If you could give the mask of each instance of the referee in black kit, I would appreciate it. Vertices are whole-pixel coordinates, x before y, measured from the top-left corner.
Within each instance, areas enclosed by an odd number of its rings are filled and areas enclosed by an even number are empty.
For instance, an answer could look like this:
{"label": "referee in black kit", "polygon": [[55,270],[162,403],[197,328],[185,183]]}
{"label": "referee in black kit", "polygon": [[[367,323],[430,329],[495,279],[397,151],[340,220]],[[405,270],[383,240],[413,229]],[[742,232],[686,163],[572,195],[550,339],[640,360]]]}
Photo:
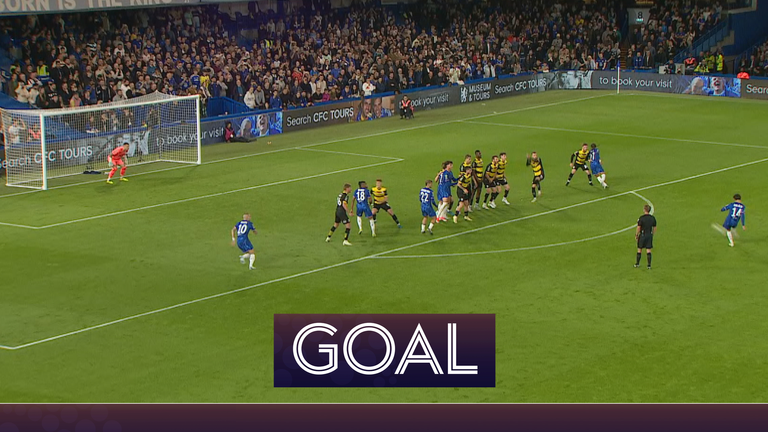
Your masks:
{"label": "referee in black kit", "polygon": [[655,233],[657,224],[656,219],[651,213],[651,205],[644,205],[644,214],[638,219],[636,233],[635,237],[637,241],[637,252],[635,268],[639,267],[642,254],[642,249],[645,249],[647,254],[647,268],[651,270],[653,241],[653,236]]}

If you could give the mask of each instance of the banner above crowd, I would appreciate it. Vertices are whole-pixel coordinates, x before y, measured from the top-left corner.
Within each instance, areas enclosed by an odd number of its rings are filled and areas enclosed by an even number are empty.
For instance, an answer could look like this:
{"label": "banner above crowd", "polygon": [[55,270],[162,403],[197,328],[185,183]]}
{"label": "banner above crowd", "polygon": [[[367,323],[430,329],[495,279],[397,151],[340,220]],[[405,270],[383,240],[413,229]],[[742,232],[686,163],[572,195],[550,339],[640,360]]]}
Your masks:
{"label": "banner above crowd", "polygon": [[175,6],[192,5],[200,3],[200,0],[0,0],[0,16],[25,15],[39,13],[62,13],[114,9],[139,8],[145,8],[163,6]]}

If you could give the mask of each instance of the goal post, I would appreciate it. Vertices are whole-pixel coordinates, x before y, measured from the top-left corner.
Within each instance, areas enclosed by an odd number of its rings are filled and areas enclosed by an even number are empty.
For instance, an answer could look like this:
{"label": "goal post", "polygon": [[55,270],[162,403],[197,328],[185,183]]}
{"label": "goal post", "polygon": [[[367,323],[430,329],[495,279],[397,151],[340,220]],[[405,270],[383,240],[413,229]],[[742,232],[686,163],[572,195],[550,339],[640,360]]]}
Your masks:
{"label": "goal post", "polygon": [[6,142],[6,182],[8,186],[25,187],[46,190],[50,179],[87,173],[100,173],[109,169],[108,156],[113,149],[125,143],[130,145],[127,157],[127,166],[157,162],[201,164],[200,101],[198,96],[175,97],[157,92],[152,94],[128,100],[78,108],[47,110],[0,110],[0,118]]}

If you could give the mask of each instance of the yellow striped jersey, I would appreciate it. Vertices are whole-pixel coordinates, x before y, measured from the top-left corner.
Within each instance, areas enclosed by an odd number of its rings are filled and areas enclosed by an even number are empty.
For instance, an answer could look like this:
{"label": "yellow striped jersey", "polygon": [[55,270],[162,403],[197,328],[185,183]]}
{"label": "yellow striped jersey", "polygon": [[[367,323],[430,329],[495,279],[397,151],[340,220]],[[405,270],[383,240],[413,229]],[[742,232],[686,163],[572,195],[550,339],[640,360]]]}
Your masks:
{"label": "yellow striped jersey", "polygon": [[472,168],[474,169],[476,178],[481,179],[482,179],[484,171],[485,166],[484,166],[482,158],[475,158],[472,164]]}
{"label": "yellow striped jersey", "polygon": [[487,165],[485,172],[486,176],[491,180],[493,180],[496,178],[497,174],[498,164],[492,162]]}
{"label": "yellow striped jersey", "polygon": [[581,149],[576,152],[574,152],[575,164],[578,165],[582,165],[586,163],[589,154],[589,150],[585,150]]}
{"label": "yellow striped jersey", "polygon": [[473,183],[473,174],[462,173],[459,177],[458,180],[458,185],[468,190],[472,187]]}
{"label": "yellow striped jersey", "polygon": [[506,178],[505,177],[505,173],[507,162],[507,161],[500,159],[497,166],[497,173],[496,177],[500,179]]}
{"label": "yellow striped jersey", "polygon": [[374,204],[384,204],[387,200],[387,188],[382,186],[383,187],[375,187],[371,188],[371,193],[374,200]]}
{"label": "yellow striped jersey", "polygon": [[543,168],[542,159],[540,158],[536,160],[529,158],[527,161],[527,165],[531,167],[535,176],[539,176],[543,175]]}

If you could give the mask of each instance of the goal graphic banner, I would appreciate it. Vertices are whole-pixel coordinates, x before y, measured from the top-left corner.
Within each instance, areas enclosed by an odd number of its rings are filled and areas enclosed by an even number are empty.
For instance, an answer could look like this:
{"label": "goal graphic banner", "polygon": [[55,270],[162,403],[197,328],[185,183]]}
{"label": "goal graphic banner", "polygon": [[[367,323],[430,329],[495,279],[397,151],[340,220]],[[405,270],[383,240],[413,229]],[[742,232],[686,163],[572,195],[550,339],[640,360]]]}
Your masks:
{"label": "goal graphic banner", "polygon": [[6,139],[6,176],[8,185],[47,189],[48,179],[80,174],[86,171],[99,171],[109,169],[108,157],[113,149],[126,143],[130,145],[127,160],[128,166],[158,161],[200,164],[200,134],[199,101],[197,97],[177,97],[157,93],[126,101],[83,108],[54,110],[28,110],[2,111],[2,124]]}

